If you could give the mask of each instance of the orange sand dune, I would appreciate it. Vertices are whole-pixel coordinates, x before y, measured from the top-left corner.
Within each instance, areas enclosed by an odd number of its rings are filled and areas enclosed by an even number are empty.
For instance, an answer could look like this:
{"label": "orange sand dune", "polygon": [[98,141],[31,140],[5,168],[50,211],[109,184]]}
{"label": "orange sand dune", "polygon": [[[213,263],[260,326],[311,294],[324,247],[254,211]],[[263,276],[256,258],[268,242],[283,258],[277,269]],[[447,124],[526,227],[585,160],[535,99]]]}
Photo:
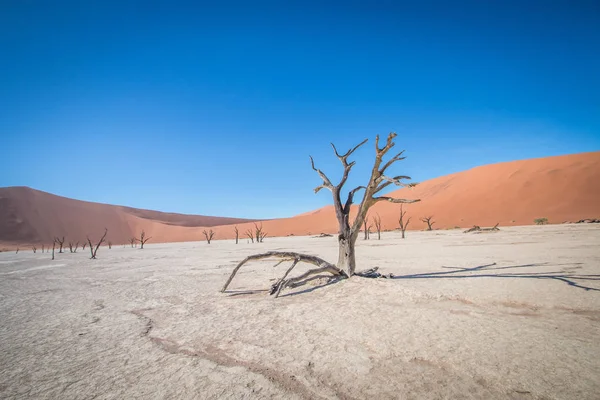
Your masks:
{"label": "orange sand dune", "polygon": [[[600,152],[578,154],[493,164],[423,182],[413,189],[401,189],[390,194],[394,197],[421,198],[421,203],[405,205],[407,216],[413,217],[408,229],[424,229],[425,225],[419,218],[433,214],[436,228],[469,227],[473,225],[490,226],[500,222],[500,226],[533,224],[534,218],[547,217],[550,223],[559,223],[587,218],[600,218]],[[193,241],[202,239],[203,226],[210,226],[217,232],[216,239],[234,238],[233,223],[243,232],[253,227],[253,222],[240,219],[173,214],[73,200],[23,187],[0,188],[0,243],[49,243],[54,235],[64,235],[74,240],[83,240],[87,234],[98,236],[107,226],[112,243],[124,243],[133,235],[143,229],[153,238],[151,242]],[[261,223],[270,236],[301,235],[337,232],[337,223],[332,205],[290,218],[263,221]],[[394,229],[398,227],[399,204],[379,203],[371,210],[371,215],[380,214],[384,229]],[[397,170],[401,170],[401,164],[397,164]]]}

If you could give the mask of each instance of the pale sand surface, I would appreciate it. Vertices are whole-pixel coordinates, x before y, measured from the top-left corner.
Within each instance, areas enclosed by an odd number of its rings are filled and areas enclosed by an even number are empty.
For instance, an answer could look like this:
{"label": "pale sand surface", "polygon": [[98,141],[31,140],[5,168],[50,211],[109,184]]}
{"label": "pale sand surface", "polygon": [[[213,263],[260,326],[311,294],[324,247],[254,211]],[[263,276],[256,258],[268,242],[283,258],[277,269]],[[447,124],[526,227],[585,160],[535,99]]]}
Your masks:
{"label": "pale sand surface", "polygon": [[[307,286],[286,291],[278,300],[263,292],[244,292],[266,288],[286,270],[286,264],[273,268],[273,262],[253,263],[233,280],[230,294],[217,293],[236,263],[254,251],[287,250],[313,253],[335,262],[337,253],[336,238],[268,238],[260,245],[225,241],[146,245],[145,250],[117,247],[99,249],[99,260],[89,260],[89,251],[58,255],[54,262],[47,253],[0,253],[0,397],[48,399],[284,398],[435,399],[446,398],[597,399],[600,392],[600,291],[587,290],[547,276],[554,275],[600,275],[600,227],[589,225],[509,227],[495,234],[464,234],[460,231],[410,232],[403,242],[397,233],[383,233],[383,240],[358,241],[358,269],[379,266],[383,272],[401,275],[440,273],[429,278],[381,280],[355,278],[325,287]],[[576,284],[600,289],[600,280],[577,280]],[[469,268],[497,263],[479,270],[463,272],[444,267]],[[540,279],[504,277],[509,274],[537,275]]]}

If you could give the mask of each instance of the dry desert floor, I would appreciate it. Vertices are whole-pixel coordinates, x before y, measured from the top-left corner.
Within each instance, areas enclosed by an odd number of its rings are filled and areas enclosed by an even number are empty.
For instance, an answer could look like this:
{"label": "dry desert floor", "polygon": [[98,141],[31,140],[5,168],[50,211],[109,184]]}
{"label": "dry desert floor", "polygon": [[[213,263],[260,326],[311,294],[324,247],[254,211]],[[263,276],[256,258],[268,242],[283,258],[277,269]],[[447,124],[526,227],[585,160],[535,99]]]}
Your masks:
{"label": "dry desert floor", "polygon": [[218,292],[236,263],[251,253],[273,250],[308,252],[336,262],[337,238],[290,237],[265,239],[265,244],[225,241],[161,244],[148,244],[143,250],[120,246],[99,249],[97,260],[90,260],[88,251],[60,254],[51,262],[49,254],[22,249],[18,254],[0,252],[0,398],[71,399],[337,399],[597,399],[600,391],[600,227],[596,225],[560,225],[504,228],[498,233],[464,234],[459,230],[408,233],[404,241],[397,232],[384,232],[381,240],[357,241],[358,269],[378,266],[383,273],[393,273],[397,279],[354,278],[333,284],[317,281],[285,292],[276,300],[263,291],[286,271],[286,263],[273,268],[274,262],[256,262],[242,269],[225,295]]}

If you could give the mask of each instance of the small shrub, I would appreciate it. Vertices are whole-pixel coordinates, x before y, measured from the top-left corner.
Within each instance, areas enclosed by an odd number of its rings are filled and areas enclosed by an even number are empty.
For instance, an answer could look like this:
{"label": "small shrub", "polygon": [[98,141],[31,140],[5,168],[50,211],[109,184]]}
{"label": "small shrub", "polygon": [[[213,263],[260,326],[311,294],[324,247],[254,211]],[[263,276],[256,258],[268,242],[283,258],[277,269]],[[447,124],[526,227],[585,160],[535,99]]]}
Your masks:
{"label": "small shrub", "polygon": [[548,223],[548,219],[544,217],[545,218],[540,218],[534,219],[534,223],[537,225],[544,225]]}

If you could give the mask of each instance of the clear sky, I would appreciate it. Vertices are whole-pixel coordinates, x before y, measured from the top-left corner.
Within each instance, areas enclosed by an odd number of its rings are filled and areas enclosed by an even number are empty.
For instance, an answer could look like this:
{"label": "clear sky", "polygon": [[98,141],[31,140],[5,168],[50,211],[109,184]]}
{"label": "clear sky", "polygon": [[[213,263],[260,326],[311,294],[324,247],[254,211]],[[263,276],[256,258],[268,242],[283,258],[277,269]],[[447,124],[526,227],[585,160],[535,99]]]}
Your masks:
{"label": "clear sky", "polygon": [[484,164],[527,158],[600,150],[600,3],[596,1],[476,1],[212,2],[136,1],[49,1],[5,0],[0,2],[0,186],[27,186],[73,198],[175,212],[261,218],[291,216],[331,203],[329,193],[311,191],[321,181],[310,168],[309,153],[331,178],[339,176],[340,166],[328,144],[333,141],[344,151],[368,136],[370,143],[356,154],[355,174],[348,186],[364,180],[372,164],[374,135],[397,131],[397,149],[406,149],[407,160],[397,164],[394,171],[420,181]]}

